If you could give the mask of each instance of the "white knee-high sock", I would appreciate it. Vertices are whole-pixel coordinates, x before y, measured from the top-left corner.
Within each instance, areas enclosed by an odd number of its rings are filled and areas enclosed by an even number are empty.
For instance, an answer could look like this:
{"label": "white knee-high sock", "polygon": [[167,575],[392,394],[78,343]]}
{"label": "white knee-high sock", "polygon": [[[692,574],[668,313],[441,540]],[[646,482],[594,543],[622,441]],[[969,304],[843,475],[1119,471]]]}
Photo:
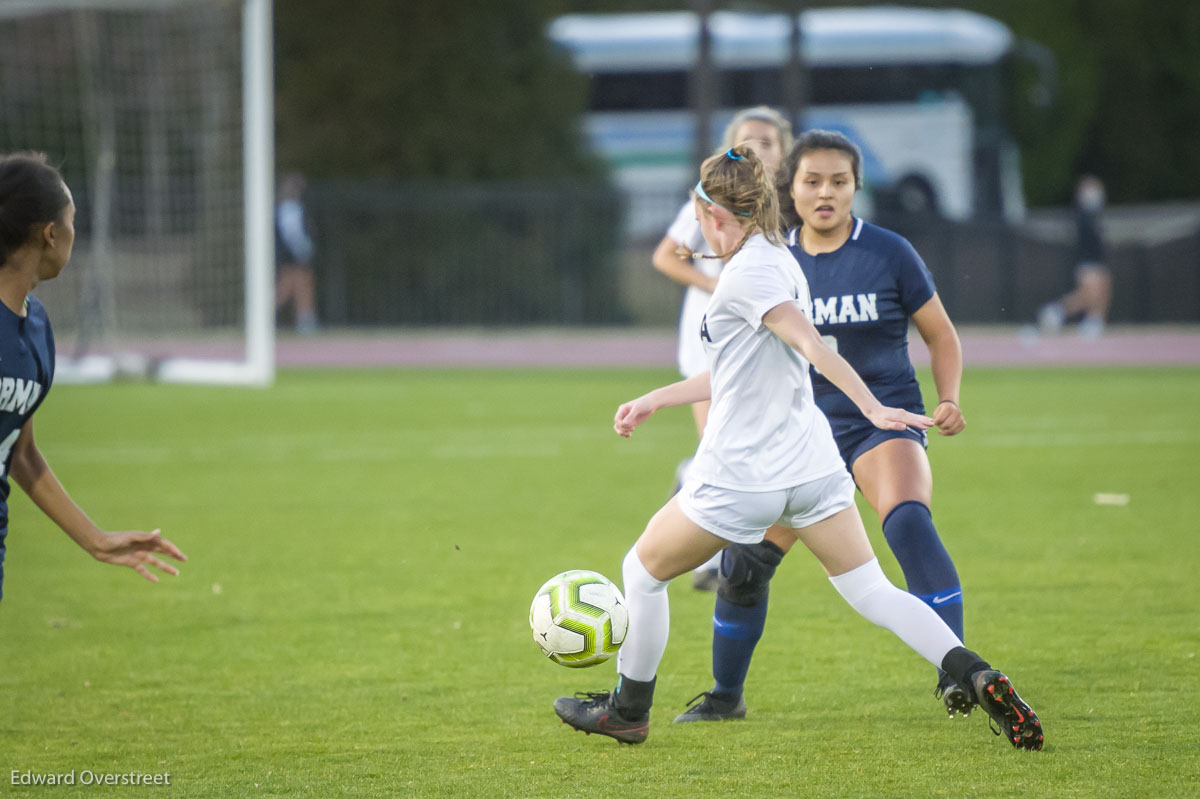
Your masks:
{"label": "white knee-high sock", "polygon": [[628,552],[623,563],[624,593],[629,613],[629,628],[626,639],[618,653],[617,667],[619,674],[637,681],[649,681],[653,679],[666,647],[669,631],[669,602],[667,592],[668,582],[657,580],[647,571],[637,554],[635,546]]}
{"label": "white knee-high sock", "polygon": [[890,630],[919,654],[940,669],[943,658],[953,647],[960,647],[962,643],[936,613],[921,600],[891,584],[884,574],[875,558],[867,563],[844,574],[829,578],[835,588],[858,613],[870,621]]}

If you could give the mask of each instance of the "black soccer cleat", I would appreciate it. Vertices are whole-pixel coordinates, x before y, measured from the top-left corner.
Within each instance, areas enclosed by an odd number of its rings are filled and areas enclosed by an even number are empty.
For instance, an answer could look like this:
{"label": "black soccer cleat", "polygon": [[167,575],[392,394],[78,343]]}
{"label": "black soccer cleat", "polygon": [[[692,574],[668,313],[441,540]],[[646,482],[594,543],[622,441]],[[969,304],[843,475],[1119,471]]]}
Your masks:
{"label": "black soccer cleat", "polygon": [[739,695],[737,702],[725,702],[711,692],[706,691],[689,701],[687,710],[674,719],[674,723],[693,722],[706,722],[744,719],[746,715],[746,708],[744,696]]}
{"label": "black soccer cleat", "polygon": [[637,744],[647,740],[649,729],[648,714],[640,721],[632,721],[625,718],[616,706],[611,691],[576,693],[574,697],[560,697],[555,701],[554,708],[557,715],[568,725],[587,734],[595,733],[611,737],[623,743]]}
{"label": "black soccer cleat", "polygon": [[943,701],[948,716],[952,719],[957,715],[968,717],[976,704],[970,692],[947,675],[943,677],[934,690],[934,695]]}
{"label": "black soccer cleat", "polygon": [[1036,713],[1016,693],[1009,679],[1000,672],[988,669],[980,671],[973,675],[972,680],[978,703],[988,714],[991,720],[993,731],[996,735],[1004,734],[1017,749],[1042,750],[1044,742],[1043,729]]}

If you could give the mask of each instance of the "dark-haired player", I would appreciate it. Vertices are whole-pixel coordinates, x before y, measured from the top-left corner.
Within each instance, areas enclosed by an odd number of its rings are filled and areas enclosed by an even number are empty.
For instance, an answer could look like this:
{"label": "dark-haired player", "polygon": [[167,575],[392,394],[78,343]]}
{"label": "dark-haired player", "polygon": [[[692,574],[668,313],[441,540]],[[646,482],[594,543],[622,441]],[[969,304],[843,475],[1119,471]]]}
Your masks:
{"label": "dark-haired player", "polygon": [[[799,136],[779,173],[778,185],[790,250],[799,262],[811,290],[811,320],[827,344],[845,358],[883,404],[921,414],[926,412],[908,353],[907,334],[910,320],[930,350],[933,377],[940,401],[930,413],[941,435],[956,435],[966,426],[959,404],[962,358],[958,335],[937,294],[930,272],[910,243],[898,234],[854,217],[850,210],[862,177],[862,154],[842,133],[812,129]],[[927,433],[919,429],[879,430],[832,383],[813,370],[815,401],[828,419],[845,466],[880,519],[885,537],[904,573],[908,591],[927,603],[959,637],[963,637],[963,592],[956,569],[937,532],[931,514],[932,476],[925,450]],[[676,721],[710,721],[744,717],[743,686],[753,653],[766,621],[769,581],[795,538],[774,527],[760,544],[730,546],[725,553],[714,615],[713,662],[714,690],[702,693]],[[971,713],[975,693],[941,671],[935,691],[951,716]]]}
{"label": "dark-haired player", "polygon": [[159,554],[186,561],[179,549],[156,531],[106,533],[96,526],[68,495],[35,443],[32,417],[46,397],[53,380],[55,364],[54,340],[49,319],[41,302],[30,293],[40,281],[56,278],[69,260],[73,246],[75,207],[69,190],[56,169],[47,164],[43,153],[19,153],[0,157],[0,592],[2,596],[3,564],[8,526],[9,477],[17,483],[40,509],[90,555],[103,562],[131,567],[146,579],[158,582],[148,566],[176,575],[178,570],[158,558]]}
{"label": "dark-haired player", "polygon": [[646,739],[657,673],[669,634],[668,582],[731,544],[758,545],[769,527],[800,541],[817,557],[836,590],[860,615],[889,630],[933,664],[941,667],[979,696],[1010,742],[1021,748],[1042,749],[1043,736],[1037,716],[1014,692],[1008,678],[969,649],[925,603],[888,582],[874,555],[854,500],[854,486],[842,463],[828,422],[814,404],[809,365],[817,366],[879,430],[927,429],[934,419],[882,404],[843,358],[826,345],[804,312],[810,298],[807,280],[781,240],[779,205],[771,177],[750,147],[739,146],[705,160],[694,192],[696,211],[707,245],[726,264],[699,329],[711,371],[655,390],[619,407],[613,425],[624,437],[662,408],[711,399],[711,416],[683,488],[653,516],[623,563],[624,593],[629,614],[629,631],[618,655],[618,683],[615,689],[558,698],[554,711],[573,728],[636,744]]}

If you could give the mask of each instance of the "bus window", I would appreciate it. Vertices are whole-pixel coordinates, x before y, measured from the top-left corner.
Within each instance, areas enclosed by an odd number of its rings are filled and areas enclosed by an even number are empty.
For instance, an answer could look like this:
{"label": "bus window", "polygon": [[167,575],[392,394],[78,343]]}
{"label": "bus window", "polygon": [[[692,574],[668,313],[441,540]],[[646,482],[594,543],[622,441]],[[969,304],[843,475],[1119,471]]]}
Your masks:
{"label": "bus window", "polygon": [[[936,212],[956,220],[985,213],[1017,218],[1024,210],[1017,152],[1007,110],[1013,78],[1012,61],[1034,47],[1021,44],[1001,22],[977,13],[951,9],[878,8],[811,9],[800,16],[807,73],[807,103],[801,127],[825,127],[843,131],[863,149],[867,196],[915,211]],[[677,208],[680,195],[694,180],[695,124],[688,85],[698,52],[699,19],[690,12],[656,13],[567,15],[551,23],[546,33],[591,81],[589,109],[582,126],[596,152],[609,163],[617,184],[628,193],[631,223],[650,233],[663,230]],[[709,141],[714,143],[735,110],[754,105],[782,106],[789,23],[787,15],[716,11],[710,18],[717,97]],[[1039,63],[1039,74],[1051,74],[1053,65]]]}
{"label": "bus window", "polygon": [[591,77],[588,108],[593,111],[632,111],[679,110],[688,108],[688,76],[685,71],[670,71],[625,73],[596,73]]}

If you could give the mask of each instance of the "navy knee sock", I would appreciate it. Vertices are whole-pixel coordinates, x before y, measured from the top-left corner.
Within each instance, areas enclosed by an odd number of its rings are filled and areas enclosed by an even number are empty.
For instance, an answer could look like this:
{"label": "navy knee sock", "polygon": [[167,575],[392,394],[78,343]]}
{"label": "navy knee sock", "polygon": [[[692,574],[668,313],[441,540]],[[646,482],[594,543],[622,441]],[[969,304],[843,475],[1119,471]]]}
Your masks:
{"label": "navy knee sock", "polygon": [[894,507],[883,521],[883,530],[887,541],[904,573],[907,590],[928,604],[962,641],[964,632],[962,589],[954,564],[940,539],[927,506],[917,501],[905,501]]}
{"label": "navy knee sock", "polygon": [[741,695],[747,672],[757,643],[761,637],[765,625],[768,603],[766,596],[757,604],[747,607],[733,604],[718,596],[716,600],[713,621],[714,628],[712,666],[715,683],[714,692],[726,697],[736,698]]}

